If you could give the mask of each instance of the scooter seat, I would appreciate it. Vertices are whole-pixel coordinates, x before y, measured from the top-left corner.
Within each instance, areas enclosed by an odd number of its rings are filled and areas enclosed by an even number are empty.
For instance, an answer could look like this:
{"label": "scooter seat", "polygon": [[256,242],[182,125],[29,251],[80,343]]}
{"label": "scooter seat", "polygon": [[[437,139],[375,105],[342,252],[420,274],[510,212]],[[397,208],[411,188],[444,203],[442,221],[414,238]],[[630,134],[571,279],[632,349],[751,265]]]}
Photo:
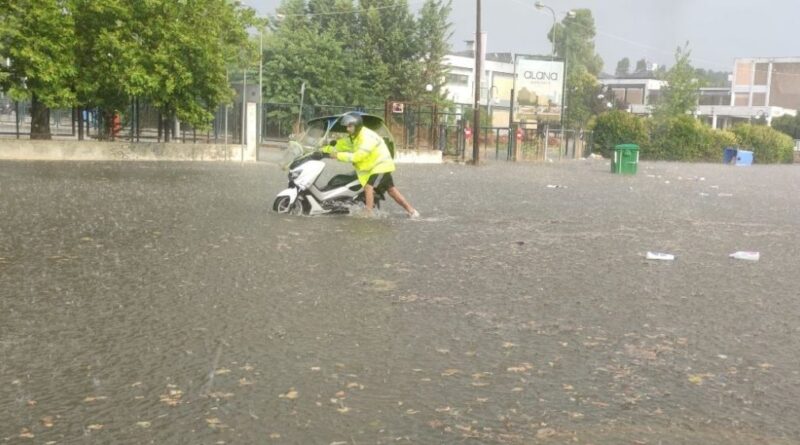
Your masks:
{"label": "scooter seat", "polygon": [[328,191],[332,189],[344,186],[352,182],[357,180],[357,175],[354,173],[350,174],[342,174],[336,175],[332,177],[326,186],[321,191]]}

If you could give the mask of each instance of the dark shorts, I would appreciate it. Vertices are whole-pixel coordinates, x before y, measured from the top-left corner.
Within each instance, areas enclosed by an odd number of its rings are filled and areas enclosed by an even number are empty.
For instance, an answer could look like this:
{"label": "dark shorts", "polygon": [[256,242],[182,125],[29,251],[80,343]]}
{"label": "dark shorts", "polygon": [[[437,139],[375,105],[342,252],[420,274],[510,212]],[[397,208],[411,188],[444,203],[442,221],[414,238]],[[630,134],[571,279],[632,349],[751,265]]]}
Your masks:
{"label": "dark shorts", "polygon": [[367,184],[372,185],[376,192],[383,193],[394,186],[393,179],[391,173],[383,173],[375,174],[371,175],[368,179]]}

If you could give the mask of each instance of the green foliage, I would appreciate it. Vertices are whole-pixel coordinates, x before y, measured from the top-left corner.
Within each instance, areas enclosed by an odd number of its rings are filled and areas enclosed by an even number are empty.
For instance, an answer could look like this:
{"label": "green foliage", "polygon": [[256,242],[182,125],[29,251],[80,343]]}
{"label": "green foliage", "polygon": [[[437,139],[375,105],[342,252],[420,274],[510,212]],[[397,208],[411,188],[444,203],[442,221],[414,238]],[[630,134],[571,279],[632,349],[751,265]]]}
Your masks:
{"label": "green foliage", "polygon": [[565,111],[565,124],[569,127],[577,126],[582,127],[587,123],[593,114],[596,107],[596,99],[599,89],[596,77],[587,71],[585,67],[579,67],[572,70],[568,70],[567,83],[567,96],[565,100],[567,107]]}
{"label": "green foliage", "polygon": [[452,35],[451,26],[448,20],[451,9],[451,0],[426,0],[421,9],[417,27],[417,38],[420,45],[422,60],[422,68],[421,79],[422,85],[433,85],[433,91],[424,95],[416,87],[411,93],[411,99],[417,101],[428,101],[432,97],[434,102],[440,105],[448,104],[446,92],[443,88],[447,72],[442,62],[449,51],[449,40]]}
{"label": "green foliage", "polygon": [[704,126],[706,136],[704,150],[703,161],[714,162],[720,161],[724,148],[734,146],[736,145],[738,141],[736,135],[732,132],[727,130],[713,129],[714,128]]}
{"label": "green foliage", "polygon": [[647,126],[644,119],[623,111],[616,110],[603,113],[597,116],[592,127],[594,140],[596,148],[606,157],[610,156],[613,152],[614,145],[630,143],[639,145],[642,151],[649,141],[649,136]]}
{"label": "green foliage", "polygon": [[793,160],[794,143],[792,138],[787,135],[768,126],[764,126],[745,124],[741,124],[734,127],[733,130],[738,140],[739,146],[746,149],[751,148],[754,154],[754,161],[758,163],[791,163]]}
{"label": "green foliage", "polygon": [[656,104],[654,108],[654,115],[657,120],[663,120],[682,115],[695,109],[698,97],[698,89],[701,85],[695,76],[695,72],[690,63],[691,52],[687,45],[677,48],[675,55],[675,65],[667,71],[665,78],[668,84],[662,91],[662,97]]}
{"label": "green foliage", "polygon": [[641,73],[647,71],[647,60],[643,58],[637,61],[636,64],[634,71],[636,73]]}
{"label": "green foliage", "polygon": [[362,12],[359,16],[362,20],[361,26],[362,34],[369,37],[364,42],[369,52],[378,56],[379,63],[387,68],[389,81],[387,85],[388,98],[405,100],[414,98],[416,91],[424,91],[424,85],[421,81],[421,73],[419,61],[422,56],[421,44],[415,37],[416,21],[410,12],[407,0],[359,0]]}
{"label": "green foliage", "polygon": [[641,118],[622,111],[611,111],[599,115],[594,119],[593,127],[595,146],[604,156],[610,156],[615,145],[623,143],[633,143],[641,146],[640,155],[642,159],[692,162],[719,162],[725,147],[739,146],[743,148],[753,150],[755,159],[759,163],[791,163],[793,159],[793,150],[794,144],[792,138],[770,127],[745,124],[734,127],[733,131],[716,130],[688,115],[671,116],[660,120]]}
{"label": "green foliage", "polygon": [[629,74],[630,66],[630,60],[626,57],[618,62],[615,72],[615,75],[619,77],[625,76]]}
{"label": "green foliage", "polygon": [[553,36],[556,35],[556,51],[559,56],[567,58],[568,71],[573,69],[578,70],[582,68],[595,77],[601,72],[603,65],[602,59],[595,51],[594,39],[596,35],[596,30],[592,13],[590,9],[576,9],[574,16],[567,15],[561,23],[557,23],[547,36],[553,42]]}
{"label": "green foliage", "polygon": [[703,86],[712,87],[725,87],[730,86],[730,82],[728,80],[729,72],[720,72],[698,68],[695,71],[695,76]]}
{"label": "green foliage", "polygon": [[796,116],[785,115],[772,119],[771,127],[795,139],[800,139],[800,112],[798,112]]}
{"label": "green foliage", "polygon": [[65,12],[68,5],[66,0],[0,0],[0,60],[10,59],[12,63],[9,67],[4,63],[0,64],[0,87],[15,99],[34,98],[49,107],[68,106],[75,101],[75,93],[70,87],[77,73],[73,61],[73,48],[75,41],[73,17]]}
{"label": "green foliage", "polygon": [[687,115],[680,115],[665,118],[659,121],[654,121],[651,133],[651,141],[649,149],[642,153],[643,157],[649,159],[677,161],[710,162],[715,162],[721,159],[723,148],[736,145],[737,139],[733,133],[726,131],[716,130]]}
{"label": "green foliage", "polygon": [[176,115],[182,120],[201,128],[209,123],[217,106],[232,96],[226,77],[226,66],[249,55],[240,48],[252,48],[246,29],[256,23],[253,11],[231,0],[151,0],[134,2],[119,0],[0,0],[0,57],[10,59],[10,65],[2,69],[0,86],[17,99],[29,97],[49,107],[91,106],[103,108],[106,114],[124,109],[134,95],[157,106],[168,116]]}
{"label": "green foliage", "polygon": [[566,85],[567,94],[565,99],[567,103],[564,121],[566,126],[584,126],[591,116],[597,90],[597,76],[602,69],[602,58],[595,52],[594,39],[596,33],[594,20],[590,9],[578,9],[573,16],[567,15],[561,23],[556,23],[547,36],[553,41],[555,37],[556,53],[561,57],[565,57],[567,62]]}
{"label": "green foliage", "polygon": [[[445,74],[442,61],[449,51],[450,24],[448,20],[451,0],[426,0],[417,19],[409,12],[408,0],[314,0],[284,0],[277,10],[285,19],[272,24],[272,31],[265,42],[265,96],[272,102],[298,103],[301,82],[306,81],[306,104],[348,104],[356,106],[383,108],[386,100],[446,102],[442,88]],[[270,111],[271,117],[290,121],[297,110]],[[430,94],[424,89],[427,84],[433,85],[434,91]]]}
{"label": "green foliage", "polygon": [[126,87],[134,91],[140,84],[148,86],[147,96],[154,105],[186,122],[201,128],[209,124],[218,105],[231,99],[231,91],[226,79],[226,69],[230,63],[249,63],[254,59],[256,43],[248,37],[246,29],[257,23],[253,12],[227,0],[176,1],[164,0],[152,0],[145,2],[133,2],[135,35],[139,37],[143,54],[140,60],[144,70],[128,79]]}

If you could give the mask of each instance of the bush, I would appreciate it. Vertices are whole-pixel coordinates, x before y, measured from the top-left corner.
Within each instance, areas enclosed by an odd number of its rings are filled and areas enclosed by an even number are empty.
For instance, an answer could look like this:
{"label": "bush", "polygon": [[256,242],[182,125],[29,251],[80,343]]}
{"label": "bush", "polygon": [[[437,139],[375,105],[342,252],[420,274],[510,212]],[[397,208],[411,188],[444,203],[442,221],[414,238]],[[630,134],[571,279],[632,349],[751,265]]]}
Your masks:
{"label": "bush", "polygon": [[800,111],[796,116],[786,115],[781,116],[772,120],[771,127],[786,134],[794,139],[800,139]]}
{"label": "bush", "polygon": [[649,139],[647,127],[644,120],[630,113],[624,111],[614,110],[598,115],[592,126],[594,136],[595,150],[600,152],[605,157],[609,157],[613,155],[613,149],[615,145],[629,143],[636,144],[642,147],[647,144]]}
{"label": "bush", "polygon": [[706,126],[706,137],[705,152],[702,159],[703,161],[718,162],[722,159],[724,148],[737,145],[737,137],[732,131],[714,129]]}
{"label": "bush", "polygon": [[651,150],[643,151],[642,156],[648,159],[682,161],[689,161],[700,160],[703,155],[700,148],[703,144],[703,132],[698,121],[687,115],[671,116],[654,122],[651,138]]}
{"label": "bush", "polygon": [[785,134],[770,127],[745,124],[741,124],[734,127],[733,131],[737,137],[739,146],[744,149],[752,148],[754,155],[754,162],[761,163],[793,163],[793,157],[794,143],[792,138]]}
{"label": "bush", "polygon": [[681,115],[654,122],[651,139],[650,149],[642,153],[643,157],[650,159],[698,162],[716,162],[721,160],[724,147],[737,145],[737,139],[735,135],[728,131],[714,129],[687,115]]}

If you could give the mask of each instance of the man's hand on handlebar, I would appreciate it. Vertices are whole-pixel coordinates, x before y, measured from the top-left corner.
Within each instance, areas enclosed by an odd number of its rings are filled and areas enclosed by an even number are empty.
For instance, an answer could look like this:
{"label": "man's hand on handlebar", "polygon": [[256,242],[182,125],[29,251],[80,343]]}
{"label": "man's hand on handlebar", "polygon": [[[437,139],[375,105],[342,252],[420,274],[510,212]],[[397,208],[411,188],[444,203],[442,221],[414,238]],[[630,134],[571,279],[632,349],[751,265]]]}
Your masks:
{"label": "man's hand on handlebar", "polygon": [[337,152],[335,148],[335,146],[337,142],[336,140],[332,140],[328,142],[328,144],[321,147],[320,151],[326,154],[331,158],[333,159],[337,159]]}

